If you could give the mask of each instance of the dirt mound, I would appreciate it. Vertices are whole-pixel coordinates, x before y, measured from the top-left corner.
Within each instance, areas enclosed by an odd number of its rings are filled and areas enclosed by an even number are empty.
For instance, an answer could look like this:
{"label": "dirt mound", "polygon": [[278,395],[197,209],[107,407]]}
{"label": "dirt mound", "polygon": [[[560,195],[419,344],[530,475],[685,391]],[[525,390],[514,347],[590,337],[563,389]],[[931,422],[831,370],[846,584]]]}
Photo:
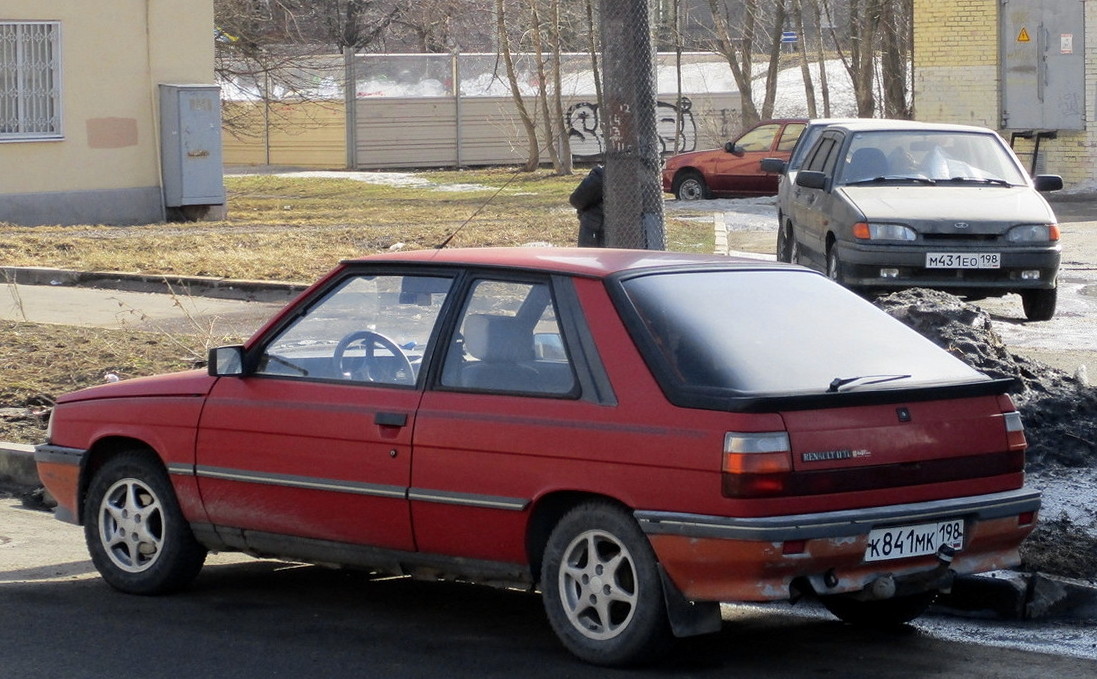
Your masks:
{"label": "dirt mound", "polygon": [[1016,382],[1010,392],[1022,415],[1028,440],[1027,465],[1032,470],[1053,466],[1080,467],[1097,466],[1097,389],[1062,371],[1011,352],[994,329],[989,315],[981,309],[945,292],[916,288],[890,294],[876,299],[878,306],[970,365],[993,378],[1013,378]]}

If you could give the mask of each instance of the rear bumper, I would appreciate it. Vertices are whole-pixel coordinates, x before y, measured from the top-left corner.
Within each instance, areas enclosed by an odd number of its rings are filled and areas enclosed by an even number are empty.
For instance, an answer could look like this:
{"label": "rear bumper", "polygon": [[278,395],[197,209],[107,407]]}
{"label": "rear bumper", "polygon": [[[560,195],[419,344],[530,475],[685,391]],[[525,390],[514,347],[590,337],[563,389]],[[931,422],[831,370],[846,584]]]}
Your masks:
{"label": "rear bumper", "polygon": [[699,601],[770,601],[788,599],[794,580],[806,580],[819,595],[859,591],[885,573],[901,577],[932,570],[939,564],[935,555],[871,562],[863,561],[871,529],[960,518],[965,521],[965,544],[952,561],[952,570],[960,575],[1012,567],[1019,563],[1018,547],[1034,526],[1034,519],[1023,522],[1021,516],[1035,515],[1041,503],[1038,491],[1020,490],[947,500],[825,513],[755,518],[735,518],[651,511],[636,511],[636,517],[670,578],[689,599]]}
{"label": "rear bumper", "polygon": [[[841,274],[845,284],[856,287],[894,288],[915,286],[958,291],[970,290],[999,291],[1003,294],[1024,289],[1046,289],[1055,287],[1061,259],[1061,246],[1028,247],[921,245],[873,245],[838,241],[836,245],[841,262]],[[943,252],[960,252],[966,254],[997,253],[1001,256],[1000,267],[996,269],[926,268],[926,254]],[[1040,271],[1039,279],[1023,279],[1022,271]],[[881,269],[897,270],[897,276],[885,278],[881,276]]]}

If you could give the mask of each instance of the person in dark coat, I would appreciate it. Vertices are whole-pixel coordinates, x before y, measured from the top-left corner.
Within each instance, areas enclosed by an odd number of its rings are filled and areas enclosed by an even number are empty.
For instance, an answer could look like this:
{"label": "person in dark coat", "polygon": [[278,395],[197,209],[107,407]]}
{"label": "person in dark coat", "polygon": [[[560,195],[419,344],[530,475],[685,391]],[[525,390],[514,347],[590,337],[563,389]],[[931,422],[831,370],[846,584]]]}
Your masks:
{"label": "person in dark coat", "polygon": [[572,193],[569,198],[569,203],[577,209],[579,221],[578,246],[583,247],[604,247],[605,242],[604,231],[603,198],[603,166],[599,165],[593,168]]}

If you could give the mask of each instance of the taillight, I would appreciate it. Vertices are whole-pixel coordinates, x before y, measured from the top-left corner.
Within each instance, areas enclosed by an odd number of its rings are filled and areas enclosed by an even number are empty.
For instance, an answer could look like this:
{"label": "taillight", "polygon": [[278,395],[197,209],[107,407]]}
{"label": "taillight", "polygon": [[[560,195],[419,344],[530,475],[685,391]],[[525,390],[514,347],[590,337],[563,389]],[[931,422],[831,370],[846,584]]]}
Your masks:
{"label": "taillight", "polygon": [[1004,413],[1004,419],[1007,438],[1008,449],[1012,451],[1022,451],[1026,449],[1027,443],[1025,436],[1023,423],[1019,412],[1013,411]]}
{"label": "taillight", "polygon": [[725,436],[722,467],[723,495],[727,497],[766,497],[779,496],[785,492],[789,475],[792,471],[791,448],[787,432],[742,433],[729,431]]}

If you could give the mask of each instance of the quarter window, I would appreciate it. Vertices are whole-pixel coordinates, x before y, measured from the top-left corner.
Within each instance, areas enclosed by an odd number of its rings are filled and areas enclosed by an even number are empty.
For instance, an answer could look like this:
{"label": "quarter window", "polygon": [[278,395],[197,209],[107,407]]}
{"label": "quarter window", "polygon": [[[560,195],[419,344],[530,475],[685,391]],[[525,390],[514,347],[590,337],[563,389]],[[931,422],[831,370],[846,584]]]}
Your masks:
{"label": "quarter window", "polygon": [[54,139],[61,138],[60,24],[56,22],[0,22],[0,141]]}
{"label": "quarter window", "polygon": [[571,395],[575,390],[576,382],[548,284],[489,280],[481,280],[474,284],[456,334],[447,352],[441,380],[443,386],[465,390],[504,392],[560,396]]}

